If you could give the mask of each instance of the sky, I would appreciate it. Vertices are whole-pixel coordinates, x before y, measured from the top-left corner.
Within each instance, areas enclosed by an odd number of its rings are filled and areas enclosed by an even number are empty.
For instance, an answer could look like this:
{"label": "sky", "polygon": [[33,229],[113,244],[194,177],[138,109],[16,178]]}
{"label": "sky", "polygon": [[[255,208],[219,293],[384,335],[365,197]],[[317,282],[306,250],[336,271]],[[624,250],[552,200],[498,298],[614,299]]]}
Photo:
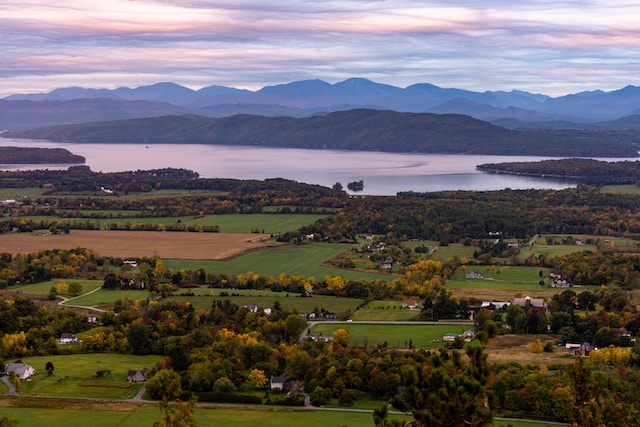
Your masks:
{"label": "sky", "polygon": [[411,1],[407,0],[43,0],[4,0],[0,1],[0,98],[15,93],[47,92],[60,87],[79,86],[89,88],[135,87],[169,81],[195,89],[215,85],[255,90],[267,86],[315,78],[334,83],[357,76],[400,87],[421,83],[478,91],[515,89],[555,96],[591,90],[614,90],[629,85],[640,85],[640,0],[484,0]]}

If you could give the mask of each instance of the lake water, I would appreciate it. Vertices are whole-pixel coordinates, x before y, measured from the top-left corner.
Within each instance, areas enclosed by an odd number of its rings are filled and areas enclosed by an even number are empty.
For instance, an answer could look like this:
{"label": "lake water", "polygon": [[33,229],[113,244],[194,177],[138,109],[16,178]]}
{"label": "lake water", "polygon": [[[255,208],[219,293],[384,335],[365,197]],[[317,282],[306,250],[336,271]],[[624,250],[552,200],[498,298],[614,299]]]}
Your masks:
{"label": "lake water", "polygon": [[[426,192],[448,190],[494,190],[507,188],[516,189],[561,189],[576,186],[575,182],[537,178],[490,174],[476,171],[476,164],[521,161],[537,161],[550,158],[523,156],[455,155],[433,154],[364,152],[329,150],[290,149],[190,144],[82,144],[0,138],[0,146],[9,146],[63,148],[86,158],[86,165],[96,172],[112,172],[153,169],[166,167],[190,169],[197,172],[204,178],[264,179],[271,178],[284,178],[306,183],[331,187],[339,181],[345,189],[349,182],[364,180],[364,191],[356,193],[366,195],[393,195],[401,191]],[[11,170],[22,169],[65,169],[70,165],[0,165],[0,169]],[[634,159],[605,159],[610,160],[638,160]]]}

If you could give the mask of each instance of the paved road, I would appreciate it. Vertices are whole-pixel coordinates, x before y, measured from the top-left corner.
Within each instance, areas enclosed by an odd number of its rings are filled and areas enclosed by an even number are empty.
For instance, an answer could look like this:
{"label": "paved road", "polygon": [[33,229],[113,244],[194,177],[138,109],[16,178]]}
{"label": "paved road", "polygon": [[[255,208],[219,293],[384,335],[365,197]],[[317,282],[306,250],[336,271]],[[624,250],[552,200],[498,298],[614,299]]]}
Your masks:
{"label": "paved road", "polygon": [[15,395],[16,389],[15,391],[15,387],[11,383],[6,375],[1,375],[0,378],[7,386],[9,389],[8,395]]}

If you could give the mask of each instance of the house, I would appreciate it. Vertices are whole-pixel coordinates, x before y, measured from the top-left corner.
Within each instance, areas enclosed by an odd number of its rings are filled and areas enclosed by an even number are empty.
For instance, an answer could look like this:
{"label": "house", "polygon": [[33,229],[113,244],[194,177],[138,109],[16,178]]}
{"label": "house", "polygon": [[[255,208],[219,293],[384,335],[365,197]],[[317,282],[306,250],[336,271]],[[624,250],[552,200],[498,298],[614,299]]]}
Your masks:
{"label": "house", "polygon": [[592,351],[593,351],[597,350],[585,341],[584,343],[580,344],[578,348],[572,350],[572,354],[575,356],[588,357]]}
{"label": "house", "polygon": [[74,344],[78,342],[77,337],[72,333],[62,333],[59,339],[58,343],[61,344],[67,344],[74,343]]}
{"label": "house", "polygon": [[466,343],[467,342],[473,341],[475,339],[476,335],[474,330],[466,330],[462,335],[462,336]]}
{"label": "house", "polygon": [[270,381],[270,386],[271,390],[281,390],[286,392],[291,395],[296,395],[304,392],[303,384],[299,381],[286,377],[271,376]]}
{"label": "house", "polygon": [[326,336],[320,333],[317,334],[309,335],[308,334],[307,339],[308,341],[319,342],[329,342],[332,340],[332,336]]}
{"label": "house", "polygon": [[36,370],[32,367],[24,363],[20,362],[16,362],[14,363],[10,363],[5,366],[5,375],[9,375],[12,371],[22,380],[29,378],[36,373]]}
{"label": "house", "polygon": [[566,288],[574,286],[574,282],[570,280],[562,279],[556,278],[558,279],[553,279],[552,285],[550,285],[554,288]]}
{"label": "house", "polygon": [[270,381],[270,389],[273,390],[283,390],[284,386],[287,381],[291,381],[291,379],[287,377],[273,376],[271,376]]}
{"label": "house", "polygon": [[447,342],[454,342],[458,335],[459,334],[452,333],[448,333],[443,336],[442,341]]}
{"label": "house", "polygon": [[125,259],[122,263],[130,266],[134,268],[136,268],[138,267],[138,263],[137,259],[132,258],[128,259]]}
{"label": "house", "polygon": [[415,300],[404,300],[402,306],[403,308],[416,309],[418,308],[418,302]]}
{"label": "house", "polygon": [[523,298],[514,298],[513,303],[520,306],[524,308],[530,306],[541,309],[546,310],[546,301],[541,298],[532,298],[528,296]]}
{"label": "house", "polygon": [[127,380],[130,382],[136,382],[134,383],[145,382],[147,379],[148,373],[148,369],[146,368],[140,368],[142,369],[129,370],[128,373]]}
{"label": "house", "polygon": [[337,319],[337,314],[335,313],[330,312],[326,312],[324,316],[326,320],[327,319]]}
{"label": "house", "polygon": [[476,279],[480,280],[484,279],[484,278],[483,274],[476,270],[471,270],[473,271],[468,272],[466,276],[464,276],[468,279]]}
{"label": "house", "polygon": [[253,313],[258,313],[258,306],[254,304],[246,304],[241,307],[247,308],[248,310],[249,311]]}
{"label": "house", "polygon": [[481,308],[491,309],[498,309],[498,310],[506,307],[510,305],[511,304],[510,302],[490,301],[483,301],[481,304]]}

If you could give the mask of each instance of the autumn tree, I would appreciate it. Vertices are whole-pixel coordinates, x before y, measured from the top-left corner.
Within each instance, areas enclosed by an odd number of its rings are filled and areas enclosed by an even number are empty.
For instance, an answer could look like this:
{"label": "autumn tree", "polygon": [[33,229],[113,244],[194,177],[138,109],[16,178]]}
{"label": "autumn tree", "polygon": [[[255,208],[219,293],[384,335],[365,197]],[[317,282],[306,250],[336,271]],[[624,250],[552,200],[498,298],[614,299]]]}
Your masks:
{"label": "autumn tree", "polygon": [[265,374],[264,370],[258,369],[252,369],[248,377],[249,383],[259,389],[265,388],[269,381]]}
{"label": "autumn tree", "polygon": [[177,399],[175,403],[170,403],[168,398],[164,397],[160,405],[160,409],[163,415],[162,417],[162,421],[157,421],[152,424],[152,427],[195,427],[196,425],[195,418],[193,413],[195,406],[196,398],[194,397],[187,401],[182,401]]}
{"label": "autumn tree", "polygon": [[[466,349],[469,361],[466,367],[462,362],[461,354],[454,350],[447,361],[437,354],[430,357],[426,365],[416,364],[405,368],[402,372],[402,382],[406,388],[402,395],[393,397],[392,403],[395,408],[412,414],[414,418],[412,425],[419,427],[434,427],[443,426],[462,427],[466,426],[483,427],[491,425],[492,416],[487,404],[487,392],[486,385],[489,373],[486,355],[480,346],[471,346]],[[387,421],[385,410],[379,410],[373,415],[377,426],[394,426],[394,421]]]}

